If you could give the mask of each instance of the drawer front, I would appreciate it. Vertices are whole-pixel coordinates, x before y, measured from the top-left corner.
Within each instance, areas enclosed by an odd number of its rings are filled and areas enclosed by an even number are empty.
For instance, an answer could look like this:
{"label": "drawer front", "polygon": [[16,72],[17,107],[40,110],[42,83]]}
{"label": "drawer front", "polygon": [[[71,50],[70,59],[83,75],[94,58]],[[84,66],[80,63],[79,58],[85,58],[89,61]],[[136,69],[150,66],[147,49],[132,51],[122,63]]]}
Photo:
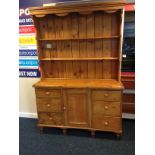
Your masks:
{"label": "drawer front", "polygon": [[121,112],[120,102],[113,102],[99,101],[94,101],[93,104],[93,114],[98,114],[109,115],[118,116],[122,113]]}
{"label": "drawer front", "polygon": [[36,91],[36,96],[39,97],[47,97],[60,98],[61,96],[61,91],[60,90],[52,89],[38,89],[34,90]]}
{"label": "drawer front", "polygon": [[99,90],[95,90],[93,91],[92,92],[92,96],[93,100],[97,100],[112,101],[120,101],[121,99],[121,91],[109,91]]}
{"label": "drawer front", "polygon": [[37,98],[37,106],[38,112],[61,112],[62,111],[61,108],[61,100],[56,98]]}
{"label": "drawer front", "polygon": [[62,114],[58,113],[38,113],[39,122],[40,124],[51,125],[63,125],[63,123]]}
{"label": "drawer front", "polygon": [[96,129],[107,131],[114,131],[118,132],[116,131],[120,131],[122,130],[122,126],[121,119],[120,117],[111,117],[100,115],[94,115],[93,117],[92,126],[95,130]]}

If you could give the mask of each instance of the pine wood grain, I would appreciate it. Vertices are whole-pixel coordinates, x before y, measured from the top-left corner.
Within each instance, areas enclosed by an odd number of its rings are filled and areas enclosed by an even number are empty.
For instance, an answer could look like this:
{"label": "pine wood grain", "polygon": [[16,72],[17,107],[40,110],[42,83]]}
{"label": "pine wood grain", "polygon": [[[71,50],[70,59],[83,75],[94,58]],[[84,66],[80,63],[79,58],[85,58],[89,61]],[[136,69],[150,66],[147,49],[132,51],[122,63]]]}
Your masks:
{"label": "pine wood grain", "polygon": [[120,80],[121,62],[122,30],[123,12],[124,0],[117,0],[110,2],[105,0],[98,2],[99,1],[86,2],[69,5],[62,3],[52,7],[38,7],[30,8],[30,14],[33,15],[34,22],[37,32],[37,44],[39,64],[41,72],[41,80],[33,85],[35,88],[38,117],[38,127],[59,127],[63,129],[63,133],[65,134],[67,128],[87,129],[91,131],[91,135],[95,137],[95,131],[111,131],[121,135],[122,131],[122,125],[121,121],[122,109],[122,91],[124,88]]}
{"label": "pine wood grain", "polygon": [[122,84],[123,83],[121,83],[116,80],[108,79],[110,80],[106,79],[105,80],[101,79],[58,79],[47,78],[40,80],[40,81],[33,85],[33,86],[37,88],[38,87],[64,87],[75,88],[73,87],[78,88],[96,88],[111,89],[122,90],[124,88]]}

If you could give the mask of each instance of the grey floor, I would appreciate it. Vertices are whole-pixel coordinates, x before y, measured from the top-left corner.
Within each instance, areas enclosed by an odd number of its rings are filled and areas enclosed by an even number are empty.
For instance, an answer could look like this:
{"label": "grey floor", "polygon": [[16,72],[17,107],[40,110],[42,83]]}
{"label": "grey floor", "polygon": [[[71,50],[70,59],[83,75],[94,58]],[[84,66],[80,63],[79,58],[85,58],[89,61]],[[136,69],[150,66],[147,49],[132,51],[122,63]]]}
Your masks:
{"label": "grey floor", "polygon": [[21,155],[134,155],[135,153],[135,121],[133,120],[123,120],[123,134],[121,140],[117,140],[115,136],[116,135],[112,133],[102,132],[97,132],[96,134],[96,138],[92,138],[89,131],[72,129],[67,130],[67,136],[62,135],[62,130],[58,129],[56,129],[46,128],[42,134],[39,133],[35,123],[37,123],[36,119],[20,118],[19,121],[19,136],[20,136],[19,140],[20,144],[19,143],[20,148],[19,153]]}

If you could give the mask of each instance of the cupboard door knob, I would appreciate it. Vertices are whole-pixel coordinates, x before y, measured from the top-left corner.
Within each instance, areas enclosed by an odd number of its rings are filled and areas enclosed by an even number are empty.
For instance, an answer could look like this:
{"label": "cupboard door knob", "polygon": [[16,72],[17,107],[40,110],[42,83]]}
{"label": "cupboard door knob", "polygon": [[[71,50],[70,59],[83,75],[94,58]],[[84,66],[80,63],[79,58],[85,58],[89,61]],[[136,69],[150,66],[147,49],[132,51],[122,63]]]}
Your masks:
{"label": "cupboard door knob", "polygon": [[49,120],[52,120],[54,118],[50,117],[49,116]]}
{"label": "cupboard door knob", "polygon": [[108,106],[103,107],[107,110],[108,108]]}
{"label": "cupboard door knob", "polygon": [[108,94],[104,94],[105,98],[106,97],[110,96]]}
{"label": "cupboard door knob", "polygon": [[66,110],[66,107],[62,108],[65,110]]}
{"label": "cupboard door knob", "polygon": [[103,124],[107,126],[108,124],[108,122],[106,122]]}
{"label": "cupboard door knob", "polygon": [[47,104],[47,107],[50,107],[50,104]]}
{"label": "cupboard door knob", "polygon": [[51,92],[46,92],[46,95],[49,95],[50,93]]}

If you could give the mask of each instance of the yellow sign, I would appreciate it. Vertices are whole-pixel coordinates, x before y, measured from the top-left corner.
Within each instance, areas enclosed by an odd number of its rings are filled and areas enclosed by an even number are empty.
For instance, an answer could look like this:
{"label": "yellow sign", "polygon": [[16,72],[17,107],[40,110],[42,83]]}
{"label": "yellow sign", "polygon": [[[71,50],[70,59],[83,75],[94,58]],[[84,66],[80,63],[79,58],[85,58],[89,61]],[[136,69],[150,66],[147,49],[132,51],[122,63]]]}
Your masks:
{"label": "yellow sign", "polygon": [[23,37],[19,37],[19,44],[22,45],[36,45],[36,41],[35,36],[23,36],[25,37],[21,36]]}

